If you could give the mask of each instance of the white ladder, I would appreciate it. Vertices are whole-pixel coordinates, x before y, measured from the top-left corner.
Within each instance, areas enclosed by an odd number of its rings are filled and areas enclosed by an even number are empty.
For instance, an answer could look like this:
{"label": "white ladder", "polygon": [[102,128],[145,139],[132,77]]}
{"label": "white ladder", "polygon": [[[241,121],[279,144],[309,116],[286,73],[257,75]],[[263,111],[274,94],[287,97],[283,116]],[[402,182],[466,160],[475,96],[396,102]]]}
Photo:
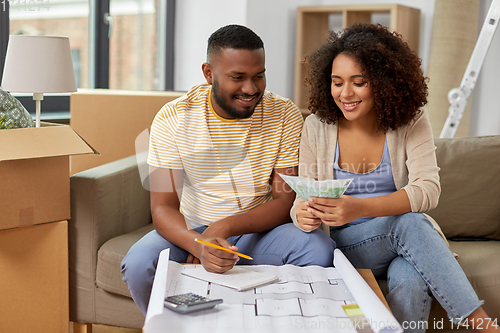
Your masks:
{"label": "white ladder", "polygon": [[466,108],[467,100],[470,96],[474,88],[480,71],[500,19],[500,0],[493,0],[490,7],[477,41],[460,85],[460,87],[451,89],[448,94],[448,101],[450,102],[449,113],[439,138],[453,138],[455,135]]}

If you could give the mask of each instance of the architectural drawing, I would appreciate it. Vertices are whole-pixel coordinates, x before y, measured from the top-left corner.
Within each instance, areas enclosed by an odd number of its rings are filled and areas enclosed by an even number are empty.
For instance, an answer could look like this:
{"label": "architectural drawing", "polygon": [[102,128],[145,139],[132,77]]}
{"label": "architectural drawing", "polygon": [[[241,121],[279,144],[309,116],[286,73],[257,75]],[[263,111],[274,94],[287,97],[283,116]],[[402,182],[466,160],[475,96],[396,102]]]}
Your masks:
{"label": "architectural drawing", "polygon": [[[341,276],[338,268],[325,268],[316,266],[300,267],[290,265],[278,266],[246,266],[244,268],[278,276],[279,282],[241,292],[222,286],[180,274],[184,270],[193,269],[196,265],[184,265],[164,260],[161,256],[144,328],[144,333],[165,332],[274,332],[357,332],[356,328],[341,306],[361,301],[350,290],[346,278]],[[163,308],[163,297],[190,292],[211,298],[221,298],[225,301],[213,309],[185,315],[181,315]],[[387,310],[377,298],[378,302],[374,307],[382,307]],[[397,328],[391,332],[400,332]],[[377,333],[381,330],[373,330]]]}

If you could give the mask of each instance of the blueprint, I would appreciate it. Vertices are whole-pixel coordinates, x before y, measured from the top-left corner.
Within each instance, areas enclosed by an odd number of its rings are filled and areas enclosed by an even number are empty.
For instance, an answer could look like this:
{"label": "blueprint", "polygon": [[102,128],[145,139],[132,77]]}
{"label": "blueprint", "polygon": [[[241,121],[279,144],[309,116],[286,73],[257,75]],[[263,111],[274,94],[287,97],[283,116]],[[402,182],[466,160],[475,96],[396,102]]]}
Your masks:
{"label": "blueprint", "polygon": [[[359,291],[359,285],[347,286],[352,282],[356,283],[356,277],[342,277],[339,268],[325,268],[316,266],[300,267],[290,265],[278,266],[259,265],[255,266],[245,266],[246,269],[278,276],[280,280],[273,284],[255,288],[242,292],[181,274],[183,270],[193,269],[197,265],[182,265],[168,260],[168,251],[160,257],[144,329],[144,333],[169,332],[223,332],[263,332],[358,332],[355,326],[342,307],[347,304],[358,303],[365,316],[375,323],[372,327],[374,332],[402,332],[394,318],[370,288],[366,285],[373,296],[369,301],[376,303],[363,307],[356,292],[350,292],[355,289]],[[163,308],[163,297],[190,292],[211,298],[223,298],[223,303],[209,310],[182,315]],[[392,327],[378,327],[380,322],[395,322]],[[356,275],[366,284],[353,267],[352,269]],[[367,292],[361,287],[361,293]]]}

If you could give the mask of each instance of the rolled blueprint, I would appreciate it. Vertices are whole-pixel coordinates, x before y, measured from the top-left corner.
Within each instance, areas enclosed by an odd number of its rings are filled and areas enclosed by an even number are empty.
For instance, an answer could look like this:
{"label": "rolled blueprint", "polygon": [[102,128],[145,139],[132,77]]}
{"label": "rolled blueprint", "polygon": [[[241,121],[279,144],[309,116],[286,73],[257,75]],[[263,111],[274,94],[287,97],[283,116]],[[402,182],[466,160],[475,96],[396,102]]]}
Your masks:
{"label": "rolled blueprint", "polygon": [[335,249],[334,254],[334,265],[338,270],[353,297],[357,302],[359,307],[370,325],[374,333],[402,333],[403,329],[393,315],[382,302],[345,256],[339,249]]}

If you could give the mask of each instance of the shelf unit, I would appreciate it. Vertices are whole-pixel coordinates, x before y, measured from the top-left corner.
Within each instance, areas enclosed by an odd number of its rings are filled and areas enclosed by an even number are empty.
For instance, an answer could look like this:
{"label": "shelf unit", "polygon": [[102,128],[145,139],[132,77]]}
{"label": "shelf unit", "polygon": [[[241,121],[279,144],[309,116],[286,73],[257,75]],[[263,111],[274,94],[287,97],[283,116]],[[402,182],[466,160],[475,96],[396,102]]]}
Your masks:
{"label": "shelf unit", "polygon": [[[327,31],[343,29],[357,22],[375,22],[383,24],[376,19],[377,14],[381,17],[389,16],[387,25],[391,30],[396,31],[403,36],[405,40],[414,51],[418,53],[420,22],[420,10],[415,8],[394,4],[382,4],[380,5],[357,5],[335,6],[317,6],[299,7],[297,10],[297,20],[295,66],[294,101],[303,114],[308,114],[306,95],[307,91],[304,85],[304,80],[306,72],[305,66],[302,62],[303,57],[310,52],[326,41]],[[338,27],[333,26],[336,18],[341,21]]]}

